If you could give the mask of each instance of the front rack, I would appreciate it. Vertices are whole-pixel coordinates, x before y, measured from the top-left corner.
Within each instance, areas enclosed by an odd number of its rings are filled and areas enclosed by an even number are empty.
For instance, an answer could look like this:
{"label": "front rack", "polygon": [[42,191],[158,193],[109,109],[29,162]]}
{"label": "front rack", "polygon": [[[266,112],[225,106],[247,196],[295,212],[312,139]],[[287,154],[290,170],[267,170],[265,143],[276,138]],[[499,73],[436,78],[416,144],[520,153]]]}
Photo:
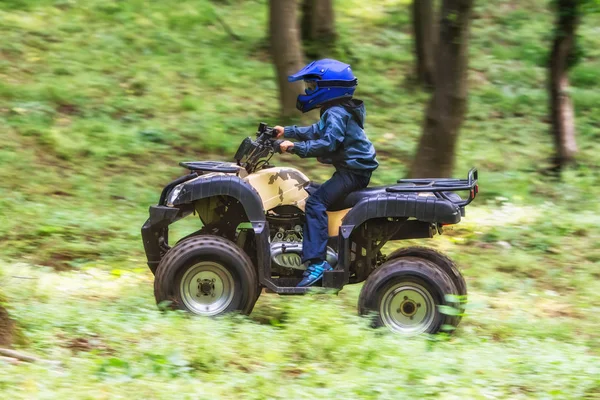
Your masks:
{"label": "front rack", "polygon": [[234,164],[230,162],[214,161],[191,161],[187,162],[180,162],[179,165],[191,171],[212,172],[231,173],[235,173],[239,171],[239,167]]}
{"label": "front rack", "polygon": [[[472,168],[468,173],[467,179],[441,178],[411,179],[401,179],[396,182],[403,184],[401,185],[387,187],[386,191],[395,193],[400,192],[416,193],[421,192],[433,192],[438,197],[443,198],[452,202],[460,207],[464,207],[472,202],[478,192],[478,172],[476,168]],[[446,192],[454,192],[457,191],[469,191],[469,197],[460,201],[456,201]]]}

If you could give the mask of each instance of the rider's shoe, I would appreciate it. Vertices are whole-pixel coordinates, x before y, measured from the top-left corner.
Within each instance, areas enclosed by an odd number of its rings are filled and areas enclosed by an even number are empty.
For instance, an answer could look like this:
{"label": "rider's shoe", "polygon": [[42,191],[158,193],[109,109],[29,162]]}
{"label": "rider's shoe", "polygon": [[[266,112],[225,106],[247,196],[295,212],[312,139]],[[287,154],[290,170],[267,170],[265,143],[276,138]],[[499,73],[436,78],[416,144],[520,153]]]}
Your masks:
{"label": "rider's shoe", "polygon": [[301,282],[296,287],[304,287],[311,286],[322,278],[325,271],[329,271],[333,269],[330,264],[326,261],[323,261],[315,263],[311,263],[303,275],[304,277]]}

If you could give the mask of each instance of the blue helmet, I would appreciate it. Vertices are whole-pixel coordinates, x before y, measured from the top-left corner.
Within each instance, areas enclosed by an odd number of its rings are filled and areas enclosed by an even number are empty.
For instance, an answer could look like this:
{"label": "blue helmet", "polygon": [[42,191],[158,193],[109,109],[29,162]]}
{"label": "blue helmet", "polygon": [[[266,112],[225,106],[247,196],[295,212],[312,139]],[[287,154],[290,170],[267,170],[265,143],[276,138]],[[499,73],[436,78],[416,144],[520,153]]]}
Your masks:
{"label": "blue helmet", "polygon": [[349,65],[332,59],[324,59],[312,62],[296,73],[288,77],[288,82],[295,82],[300,80],[304,80],[306,84],[305,95],[299,95],[297,99],[297,108],[304,113],[320,106],[327,102],[352,97],[358,83],[357,79],[352,72]]}

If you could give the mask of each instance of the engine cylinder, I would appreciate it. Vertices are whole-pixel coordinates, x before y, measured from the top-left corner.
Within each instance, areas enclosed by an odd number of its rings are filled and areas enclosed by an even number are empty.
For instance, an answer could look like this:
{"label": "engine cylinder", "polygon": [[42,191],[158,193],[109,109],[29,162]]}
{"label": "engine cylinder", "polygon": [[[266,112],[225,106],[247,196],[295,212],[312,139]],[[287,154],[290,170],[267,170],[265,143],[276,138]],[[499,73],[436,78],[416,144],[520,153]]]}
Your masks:
{"label": "engine cylinder", "polygon": [[[277,267],[305,270],[307,267],[306,263],[302,263],[301,259],[302,247],[302,243],[294,242],[296,243],[276,242],[271,244],[271,253],[272,261]],[[326,258],[328,263],[334,268],[338,262],[338,254],[330,247],[328,247]]]}

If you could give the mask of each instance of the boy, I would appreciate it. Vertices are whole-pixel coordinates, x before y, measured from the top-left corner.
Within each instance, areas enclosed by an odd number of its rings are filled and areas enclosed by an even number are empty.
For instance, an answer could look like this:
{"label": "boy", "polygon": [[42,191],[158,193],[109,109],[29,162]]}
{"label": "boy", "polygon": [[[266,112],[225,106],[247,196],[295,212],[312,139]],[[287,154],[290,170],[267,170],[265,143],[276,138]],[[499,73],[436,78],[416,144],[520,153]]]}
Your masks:
{"label": "boy", "polygon": [[305,95],[298,95],[297,108],[303,113],[319,107],[321,118],[318,123],[305,127],[290,126],[284,127],[276,126],[277,136],[296,140],[296,142],[284,141],[280,144],[281,151],[296,154],[301,157],[316,157],[320,162],[333,165],[337,170],[331,178],[322,185],[307,200],[305,209],[306,219],[303,243],[303,262],[310,262],[299,287],[310,286],[321,279],[324,272],[333,269],[325,260],[328,237],[328,221],[326,210],[330,205],[354,191],[364,188],[368,185],[372,173],[378,166],[374,147],[365,135],[364,128],[365,107],[363,101],[351,98],[357,85],[357,80],[348,65],[335,60],[325,59],[310,63],[297,73],[288,77],[289,82],[304,80],[306,86]]}

